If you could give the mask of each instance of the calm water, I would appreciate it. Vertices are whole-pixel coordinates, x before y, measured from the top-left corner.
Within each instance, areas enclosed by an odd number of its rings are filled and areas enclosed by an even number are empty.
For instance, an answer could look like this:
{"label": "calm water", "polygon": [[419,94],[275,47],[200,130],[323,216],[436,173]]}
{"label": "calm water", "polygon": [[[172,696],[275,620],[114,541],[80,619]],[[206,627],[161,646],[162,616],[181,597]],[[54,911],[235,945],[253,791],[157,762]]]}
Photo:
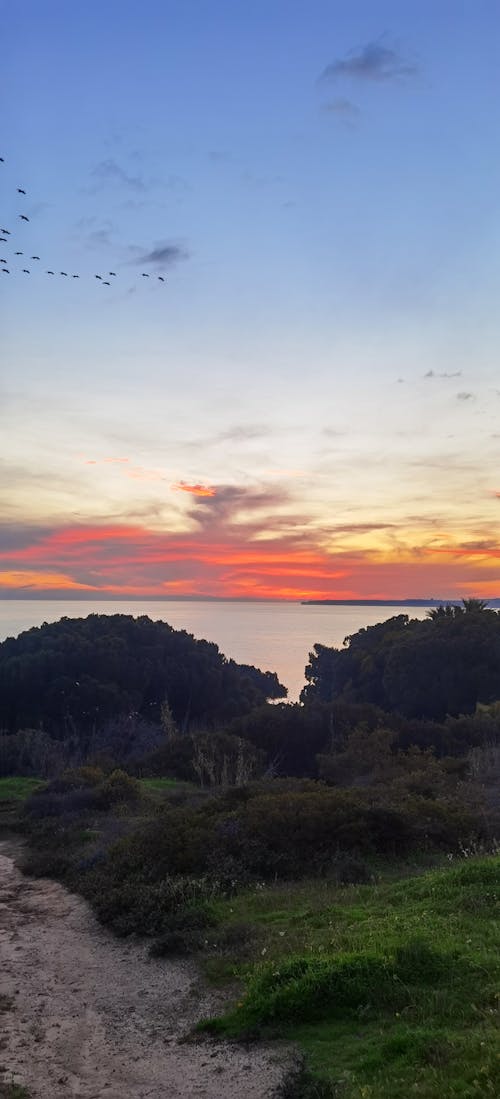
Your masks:
{"label": "calm water", "polygon": [[377,623],[399,613],[407,613],[414,618],[425,618],[425,607],[309,606],[286,602],[272,603],[146,601],[0,600],[0,640],[16,635],[28,628],[57,620],[62,617],[84,617],[91,613],[145,615],[168,622],[175,629],[185,629],[196,637],[215,642],[223,653],[241,663],[252,664],[264,670],[274,671],[289,690],[289,699],[296,700],[305,681],[304,672],[310,650],[315,643],[340,646],[346,636],[365,626]]}

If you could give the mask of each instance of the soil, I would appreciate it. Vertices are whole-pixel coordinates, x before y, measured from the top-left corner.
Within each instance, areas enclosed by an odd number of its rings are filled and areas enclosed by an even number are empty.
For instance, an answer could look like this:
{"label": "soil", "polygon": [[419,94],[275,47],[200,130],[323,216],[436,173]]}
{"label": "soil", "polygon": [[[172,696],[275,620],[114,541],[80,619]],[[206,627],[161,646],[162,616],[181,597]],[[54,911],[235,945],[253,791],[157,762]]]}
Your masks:
{"label": "soil", "polygon": [[276,1095],[292,1057],[287,1049],[185,1040],[198,1020],[222,1010],[222,997],[205,988],[193,962],[150,959],[145,944],[115,938],[99,925],[86,903],[52,880],[24,878],[16,864],[16,849],[12,842],[0,840],[0,1060],[5,1078],[24,1085],[34,1099],[176,1099],[190,1096],[210,1099],[265,1099]]}

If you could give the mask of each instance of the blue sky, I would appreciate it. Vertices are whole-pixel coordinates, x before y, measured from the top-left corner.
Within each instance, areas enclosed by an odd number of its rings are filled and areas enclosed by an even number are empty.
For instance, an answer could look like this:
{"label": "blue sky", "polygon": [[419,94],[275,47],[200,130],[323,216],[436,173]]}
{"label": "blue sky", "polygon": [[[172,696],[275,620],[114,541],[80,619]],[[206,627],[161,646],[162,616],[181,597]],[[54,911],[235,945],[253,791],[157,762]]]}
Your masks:
{"label": "blue sky", "polygon": [[[2,5],[4,98],[9,104],[2,137],[0,195],[8,238],[3,247],[10,272],[0,287],[6,366],[2,374],[4,493],[0,515],[5,542],[3,586],[7,592],[59,591],[80,583],[98,590],[250,595],[412,595],[498,592],[498,470],[500,387],[498,364],[499,183],[498,110],[499,9],[497,3],[178,2],[28,3]],[[121,571],[124,528],[162,538],[162,571]],[[172,565],[167,540],[185,535],[206,547],[232,545],[239,567],[197,568],[191,547],[181,569]],[[91,577],[77,557],[59,559],[52,538],[75,529],[99,530]],[[253,549],[272,543],[284,561],[304,550],[304,564],[282,572],[262,572]],[[116,575],[104,567],[104,545],[116,552]]]}

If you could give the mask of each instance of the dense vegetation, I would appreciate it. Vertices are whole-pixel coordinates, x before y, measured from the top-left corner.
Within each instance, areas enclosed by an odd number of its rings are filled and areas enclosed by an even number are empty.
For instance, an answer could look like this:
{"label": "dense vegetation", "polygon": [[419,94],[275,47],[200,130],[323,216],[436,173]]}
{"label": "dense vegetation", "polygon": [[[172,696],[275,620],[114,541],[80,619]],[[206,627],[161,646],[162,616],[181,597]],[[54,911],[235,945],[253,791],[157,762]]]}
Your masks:
{"label": "dense vegetation", "polygon": [[159,722],[163,705],[167,702],[174,720],[182,730],[201,722],[209,725],[245,712],[267,698],[278,698],[286,695],[275,674],[238,664],[222,655],[215,644],[195,639],[185,631],[176,631],[165,622],[123,615],[93,615],[83,619],[64,618],[58,622],[31,629],[0,644],[0,728],[13,732],[22,729],[42,729],[58,741],[76,733],[82,737],[111,719],[132,715],[148,722]]}
{"label": "dense vegetation", "polygon": [[306,671],[308,683],[303,692],[303,702],[318,698],[327,701],[341,697],[347,701],[374,704],[387,711],[395,711],[409,718],[425,718],[441,722],[446,716],[471,713],[479,702],[490,703],[500,697],[500,614],[479,600],[470,599],[461,606],[436,607],[423,622],[401,614],[379,624],[365,628],[348,638],[342,651],[317,644]]}
{"label": "dense vegetation", "polygon": [[41,627],[0,645],[0,702],[6,731],[0,737],[0,773],[11,807],[19,795],[27,796],[19,825],[30,841],[26,871],[56,876],[87,897],[101,920],[122,935],[133,932],[148,936],[155,955],[197,951],[211,979],[242,981],[240,1004],[214,1027],[229,1035],[278,1033],[299,1039],[322,1083],[303,1072],[289,1091],[290,1099],[341,1096],[347,1099],[405,1099],[411,1091],[427,1099],[498,1094],[498,1061],[493,1054],[494,990],[499,975],[492,928],[498,909],[499,858],[473,858],[477,853],[494,851],[500,818],[500,615],[471,600],[461,608],[438,608],[423,623],[401,616],[354,634],[341,650],[314,646],[301,704],[267,703],[284,695],[275,675],[228,662],[214,646],[145,619],[98,616]]}

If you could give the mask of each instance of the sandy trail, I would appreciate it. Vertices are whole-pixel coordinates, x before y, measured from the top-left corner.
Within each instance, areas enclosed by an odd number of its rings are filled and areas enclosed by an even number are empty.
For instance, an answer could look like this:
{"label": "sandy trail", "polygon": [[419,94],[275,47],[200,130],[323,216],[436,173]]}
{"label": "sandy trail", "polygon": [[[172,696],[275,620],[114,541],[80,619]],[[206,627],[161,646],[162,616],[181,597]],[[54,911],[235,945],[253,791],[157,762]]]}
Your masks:
{"label": "sandy trail", "polygon": [[190,1096],[211,1099],[264,1099],[275,1094],[290,1054],[269,1048],[202,1043],[178,1043],[198,1018],[214,1013],[221,1001],[203,988],[193,963],[151,960],[144,945],[114,938],[100,927],[86,903],[52,880],[23,878],[12,857],[12,844],[0,840],[0,991],[14,1001],[12,1009],[0,1015],[0,1062],[17,1081],[26,1085],[35,1099],[176,1099]]}

